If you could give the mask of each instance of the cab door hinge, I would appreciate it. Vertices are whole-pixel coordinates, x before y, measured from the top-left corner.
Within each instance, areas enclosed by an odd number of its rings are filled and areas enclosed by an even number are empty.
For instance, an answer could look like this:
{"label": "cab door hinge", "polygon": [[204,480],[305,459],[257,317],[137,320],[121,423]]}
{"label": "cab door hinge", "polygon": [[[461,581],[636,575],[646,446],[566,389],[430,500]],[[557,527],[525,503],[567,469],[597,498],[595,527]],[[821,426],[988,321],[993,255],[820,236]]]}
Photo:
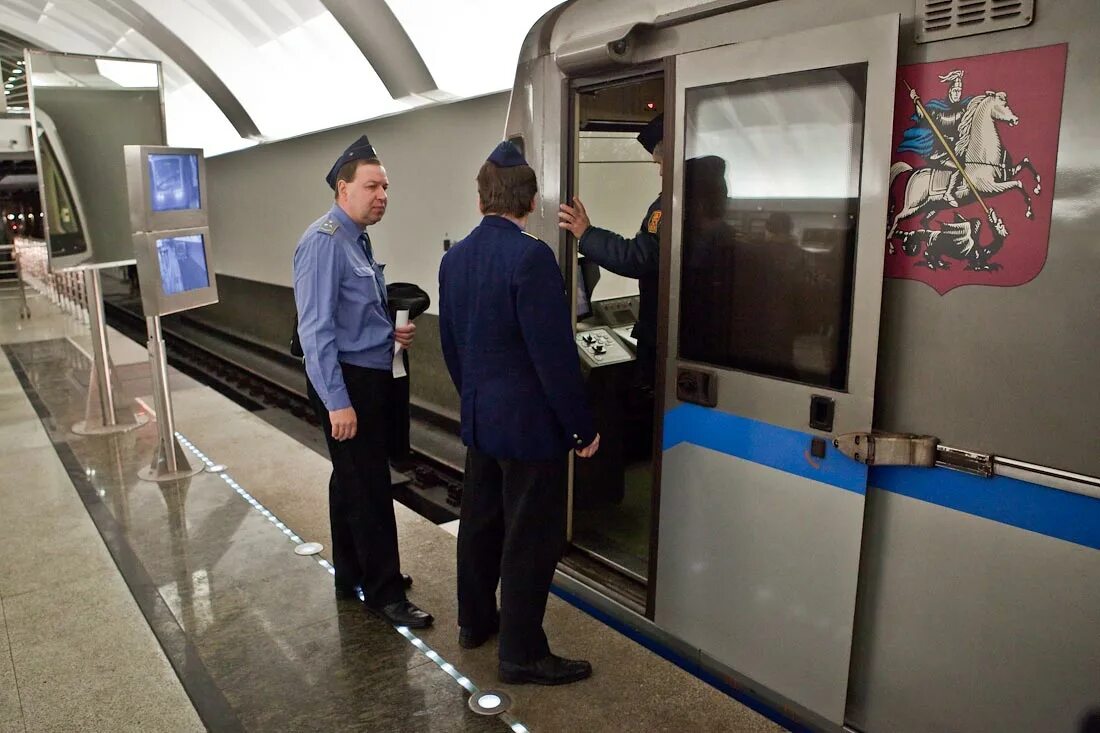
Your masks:
{"label": "cab door hinge", "polygon": [[842,453],[857,462],[870,466],[879,466],[886,465],[932,467],[936,464],[938,439],[933,436],[906,434],[857,432],[843,434],[834,439],[834,447]]}
{"label": "cab door hinge", "polygon": [[994,475],[994,456],[940,445],[936,436],[889,433],[876,433],[858,432],[839,435],[834,441],[834,447],[843,454],[860,463],[870,466],[882,466],[886,465],[928,467],[938,466],[987,478]]}

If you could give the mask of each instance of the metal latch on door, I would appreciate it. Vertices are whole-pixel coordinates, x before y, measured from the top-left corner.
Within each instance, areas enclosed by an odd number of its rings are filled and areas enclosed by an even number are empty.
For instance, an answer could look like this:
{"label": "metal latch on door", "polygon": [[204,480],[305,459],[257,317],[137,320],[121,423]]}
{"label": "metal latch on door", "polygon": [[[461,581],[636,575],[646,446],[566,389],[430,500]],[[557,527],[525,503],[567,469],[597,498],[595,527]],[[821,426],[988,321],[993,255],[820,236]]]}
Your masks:
{"label": "metal latch on door", "polygon": [[889,433],[877,433],[857,432],[843,434],[834,439],[834,447],[842,453],[857,462],[870,466],[890,465],[932,467],[936,464],[938,440],[935,436]]}

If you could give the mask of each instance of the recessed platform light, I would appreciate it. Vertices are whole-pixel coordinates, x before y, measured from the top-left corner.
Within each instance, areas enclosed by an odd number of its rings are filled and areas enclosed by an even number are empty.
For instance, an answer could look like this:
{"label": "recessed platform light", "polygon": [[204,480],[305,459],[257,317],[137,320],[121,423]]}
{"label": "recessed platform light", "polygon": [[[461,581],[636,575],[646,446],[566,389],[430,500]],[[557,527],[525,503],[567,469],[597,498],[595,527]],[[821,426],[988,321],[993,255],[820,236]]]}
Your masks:
{"label": "recessed platform light", "polygon": [[494,690],[484,690],[470,696],[468,704],[472,711],[481,715],[494,716],[505,712],[512,706],[512,700],[505,692]]}
{"label": "recessed platform light", "polygon": [[[529,729],[507,712],[513,702],[507,693],[494,690],[480,691],[469,678],[464,675],[405,626],[397,626],[396,630],[431,661],[471,694],[468,703],[472,710],[482,715],[493,716],[503,714],[502,720],[513,733],[530,733]],[[315,557],[316,562],[331,575],[335,576],[335,567],[318,554],[324,549],[322,544],[314,542],[305,542],[226,473],[224,466],[216,465],[182,434],[175,432],[180,443],[202,460],[211,472],[219,472],[219,477],[250,505],[282,531],[295,546],[295,554]]]}
{"label": "recessed platform light", "polygon": [[322,544],[314,542],[307,542],[298,545],[295,547],[294,552],[299,555],[306,556],[316,555],[324,549]]}

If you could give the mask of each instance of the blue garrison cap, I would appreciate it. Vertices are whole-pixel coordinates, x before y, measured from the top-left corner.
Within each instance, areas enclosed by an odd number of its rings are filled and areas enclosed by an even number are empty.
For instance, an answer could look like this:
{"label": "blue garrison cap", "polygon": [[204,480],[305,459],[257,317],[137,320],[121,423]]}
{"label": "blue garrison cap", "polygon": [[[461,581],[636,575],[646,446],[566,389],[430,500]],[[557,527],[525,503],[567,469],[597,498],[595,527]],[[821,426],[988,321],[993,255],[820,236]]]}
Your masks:
{"label": "blue garrison cap", "polygon": [[663,138],[663,113],[653,118],[645,127],[637,137],[638,142],[646,149],[646,151],[652,154],[657,144],[661,142]]}
{"label": "blue garrison cap", "polygon": [[516,145],[509,141],[503,141],[497,145],[488,158],[488,161],[499,167],[509,167],[524,166],[528,165],[523,154]]}
{"label": "blue garrison cap", "polygon": [[341,167],[347,163],[355,160],[372,159],[378,159],[377,153],[369,141],[366,135],[363,135],[345,150],[336,161],[330,170],[325,179],[329,186],[334,190],[336,188],[337,176]]}

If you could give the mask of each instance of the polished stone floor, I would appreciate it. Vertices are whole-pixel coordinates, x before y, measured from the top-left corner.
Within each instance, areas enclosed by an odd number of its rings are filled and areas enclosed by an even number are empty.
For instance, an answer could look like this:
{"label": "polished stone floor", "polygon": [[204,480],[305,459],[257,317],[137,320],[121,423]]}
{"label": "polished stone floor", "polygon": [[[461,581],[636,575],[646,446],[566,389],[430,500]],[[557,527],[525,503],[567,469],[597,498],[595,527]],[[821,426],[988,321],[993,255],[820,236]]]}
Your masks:
{"label": "polished stone floor", "polygon": [[[353,604],[333,600],[331,575],[317,559],[294,555],[292,538],[329,544],[326,495],[329,461],[267,421],[173,370],[171,376],[177,431],[195,450],[228,470],[169,484],[143,483],[135,475],[154,453],[155,422],[120,436],[78,438],[69,427],[82,418],[88,371],[86,334],[38,301],[33,324],[14,325],[0,309],[0,340],[12,367],[0,375],[0,394],[24,400],[11,414],[0,400],[0,434],[9,444],[0,457],[0,515],[26,527],[13,562],[2,561],[0,590],[12,652],[0,635],[0,730],[209,730],[524,731],[778,731],[782,728],[556,597],[551,597],[545,626],[555,651],[592,660],[596,671],[589,681],[558,688],[503,686],[515,701],[510,718],[476,716],[466,706],[467,688],[498,688],[494,643],[473,651],[458,648],[454,582],[455,536],[396,503],[403,568],[417,579],[409,597],[436,615],[436,626],[420,634],[419,646]],[[152,404],[143,348],[116,342],[112,333],[112,350],[127,404],[139,411]],[[46,567],[51,578],[38,603],[55,606],[51,623],[17,607],[16,620],[4,594],[7,583],[22,597],[23,564]],[[41,646],[46,662],[59,658],[58,685],[24,690],[18,650]],[[53,704],[76,714],[88,700],[100,701],[107,688],[118,709],[111,718],[37,724],[31,719]],[[64,519],[48,504],[24,501],[23,493],[42,493],[53,477],[67,478],[51,491],[82,511]],[[75,543],[88,544],[98,541],[101,555],[66,563]],[[108,623],[121,616],[147,622],[127,632]],[[79,696],[68,705],[63,681],[80,679]],[[123,600],[105,597],[112,587],[129,589]],[[9,665],[18,679],[12,704]],[[149,661],[149,641],[160,656]]]}
{"label": "polished stone floor", "polygon": [[[152,425],[115,437],[77,438],[68,429],[82,417],[86,359],[71,342],[60,339],[16,344],[4,349],[28,391],[42,402],[47,433],[55,446],[63,446],[83,473],[75,482],[85,504],[99,508],[107,521],[98,528],[113,535],[112,553],[209,729],[279,730],[476,731],[506,730],[504,722],[475,715],[465,706],[466,690],[388,625],[364,615],[359,604],[333,600],[331,576],[314,560],[296,556],[286,535],[217,475],[205,472],[184,481],[161,484],[139,481],[136,471],[153,455],[155,435]],[[205,390],[177,374],[174,386],[181,404],[190,391],[197,395]],[[79,582],[80,569],[72,568],[74,577],[58,579]],[[122,380],[124,391],[141,379]]]}
{"label": "polished stone floor", "polygon": [[0,555],[0,731],[200,731],[204,728],[155,636],[117,568],[72,480],[73,465],[62,460],[6,357],[0,353],[0,532],[5,539]]}

